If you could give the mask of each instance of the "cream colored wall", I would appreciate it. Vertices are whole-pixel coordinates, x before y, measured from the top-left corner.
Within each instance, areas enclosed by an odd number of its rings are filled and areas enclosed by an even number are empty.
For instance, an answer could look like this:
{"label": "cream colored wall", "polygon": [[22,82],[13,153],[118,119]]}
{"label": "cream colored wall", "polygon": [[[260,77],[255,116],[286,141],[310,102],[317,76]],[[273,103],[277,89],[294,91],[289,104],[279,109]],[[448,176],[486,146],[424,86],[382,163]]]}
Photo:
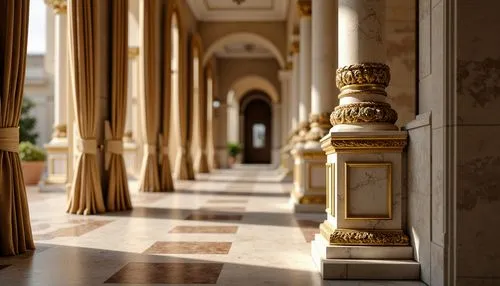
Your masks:
{"label": "cream colored wall", "polygon": [[278,21],[274,22],[199,22],[199,32],[202,38],[204,45],[207,49],[214,43],[221,38],[230,34],[243,32],[248,33],[254,33],[267,39],[281,52],[282,57],[286,59],[286,49],[287,45],[286,30],[286,23],[283,21]]}
{"label": "cream colored wall", "polygon": [[387,0],[386,19],[386,40],[387,62],[391,69],[391,81],[387,90],[389,102],[398,114],[398,120],[396,124],[399,126],[403,126],[415,118],[416,104],[416,63],[416,27],[415,23],[416,7],[416,0]]}

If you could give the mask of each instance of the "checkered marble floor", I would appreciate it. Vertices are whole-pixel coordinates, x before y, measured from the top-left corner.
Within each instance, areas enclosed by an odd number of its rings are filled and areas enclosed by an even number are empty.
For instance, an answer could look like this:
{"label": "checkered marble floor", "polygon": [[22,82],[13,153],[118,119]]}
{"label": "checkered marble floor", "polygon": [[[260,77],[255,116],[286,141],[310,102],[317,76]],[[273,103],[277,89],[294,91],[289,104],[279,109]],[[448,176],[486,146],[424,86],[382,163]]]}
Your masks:
{"label": "checkered marble floor", "polygon": [[65,214],[66,196],[65,192],[41,192],[36,188],[28,188],[28,195],[32,226],[37,248],[35,252],[16,257],[0,257],[0,285],[48,285],[52,286],[95,285],[286,285],[394,285],[408,286],[425,285],[419,282],[366,281],[323,281],[315,269],[310,254],[310,241],[318,229],[318,224],[326,218],[323,214],[293,214],[289,202],[290,183],[279,183],[280,172],[263,167],[259,168],[239,166],[232,170],[219,170],[209,175],[199,176],[197,181],[176,181],[176,193],[138,193],[136,181],[130,180],[134,210],[94,216],[80,216]]}

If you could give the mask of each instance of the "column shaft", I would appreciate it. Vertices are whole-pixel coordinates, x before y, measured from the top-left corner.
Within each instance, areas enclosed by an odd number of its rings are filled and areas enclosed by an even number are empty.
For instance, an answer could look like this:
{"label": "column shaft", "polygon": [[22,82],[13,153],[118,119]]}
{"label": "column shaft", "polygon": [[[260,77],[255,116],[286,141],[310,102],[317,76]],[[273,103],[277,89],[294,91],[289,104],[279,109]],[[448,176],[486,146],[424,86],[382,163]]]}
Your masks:
{"label": "column shaft", "polygon": [[312,77],[311,100],[310,130],[306,139],[309,141],[308,146],[319,148],[319,140],[325,135],[331,127],[329,118],[330,114],[338,103],[338,90],[335,84],[336,71],[338,64],[337,57],[338,59],[337,47],[338,5],[337,0],[316,0],[312,2],[312,35],[312,65],[311,69]]}
{"label": "column shaft", "polygon": [[300,86],[299,93],[300,91],[299,110],[299,123],[303,123],[308,121],[308,117],[311,109],[311,41],[311,19],[310,15],[305,15],[300,17],[300,49],[299,53],[300,61]]}
{"label": "column shaft", "polygon": [[291,99],[290,103],[291,119],[291,131],[294,132],[298,128],[299,116],[298,118],[299,103],[299,99],[300,77],[300,67],[298,51],[298,41],[293,44],[297,47],[297,51],[294,52],[292,61],[293,65],[292,79],[291,86]]}
{"label": "column shaft", "polygon": [[55,19],[55,70],[55,91],[54,95],[55,115],[54,115],[56,131],[60,131],[59,126],[66,126],[66,117],[67,101],[66,103],[67,71],[68,60],[67,51],[67,18],[65,13],[57,13]]}

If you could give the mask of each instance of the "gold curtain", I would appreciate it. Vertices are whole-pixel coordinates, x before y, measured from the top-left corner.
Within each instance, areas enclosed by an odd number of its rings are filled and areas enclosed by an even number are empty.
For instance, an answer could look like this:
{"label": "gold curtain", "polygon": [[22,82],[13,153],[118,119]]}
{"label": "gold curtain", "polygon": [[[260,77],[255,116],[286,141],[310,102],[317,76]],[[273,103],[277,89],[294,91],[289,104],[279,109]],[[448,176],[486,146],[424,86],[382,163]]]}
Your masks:
{"label": "gold curtain", "polygon": [[187,43],[184,29],[182,29],[182,19],[178,18],[179,36],[179,92],[177,101],[178,103],[179,116],[178,120],[179,128],[177,128],[178,132],[177,136],[179,137],[178,144],[179,144],[177,154],[175,168],[175,175],[178,180],[194,180],[194,174],[191,155],[190,153],[191,137],[190,119],[192,112],[190,93],[187,88],[187,83],[192,81],[188,80],[189,73],[189,69],[186,65],[187,59]]}
{"label": "gold curtain", "polygon": [[97,143],[96,136],[97,112],[98,108],[95,77],[97,72],[95,65],[96,54],[94,45],[95,41],[97,8],[97,0],[68,0],[68,12],[70,31],[70,69],[76,118],[79,136],[76,140],[78,154],[68,205],[67,212],[74,214],[90,214],[103,213],[105,208],[100,181],[97,160]]}
{"label": "gold curtain", "polygon": [[194,49],[198,50],[192,54],[196,54],[198,58],[197,65],[198,63],[198,79],[199,83],[198,88],[198,112],[199,132],[198,134],[200,150],[198,152],[195,165],[199,173],[208,173],[209,171],[207,153],[207,95],[205,85],[206,87],[206,79],[204,75],[204,71],[202,62],[203,58],[203,49],[200,36],[196,35],[193,39]]}
{"label": "gold curtain", "polygon": [[159,6],[157,0],[140,1],[141,8],[140,17],[142,51],[140,55],[140,70],[142,78],[141,83],[141,93],[140,97],[142,109],[143,137],[145,143],[144,148],[144,154],[140,178],[140,191],[147,192],[153,192],[160,191],[159,174],[157,150],[157,139],[159,132],[159,104],[160,100],[159,91],[159,77],[157,65],[158,63],[157,54],[158,35],[157,31],[158,27],[159,11]]}
{"label": "gold curtain", "polygon": [[168,152],[168,146],[170,133],[171,99],[172,90],[171,79],[172,81],[171,72],[171,42],[172,38],[171,29],[171,17],[167,17],[164,27],[166,27],[164,33],[164,41],[163,48],[165,52],[164,55],[164,65],[162,99],[162,110],[161,114],[162,122],[162,128],[161,139],[159,143],[161,152],[160,167],[160,187],[161,191],[166,192],[174,191],[175,190],[171,172],[169,155]]}
{"label": "gold curtain", "polygon": [[106,206],[108,211],[117,211],[128,210],[132,208],[128,186],[128,182],[125,164],[123,156],[123,136],[125,129],[126,118],[127,98],[128,40],[128,0],[113,0],[111,3],[112,14],[111,29],[112,38],[111,81],[111,93],[110,136],[106,135],[106,166],[108,170],[109,181],[108,188]]}
{"label": "gold curtain", "polygon": [[0,256],[20,254],[35,247],[32,236],[28,206],[26,193],[18,150],[19,140],[19,122],[21,111],[25,74],[29,9],[29,0],[1,0],[0,5]]}

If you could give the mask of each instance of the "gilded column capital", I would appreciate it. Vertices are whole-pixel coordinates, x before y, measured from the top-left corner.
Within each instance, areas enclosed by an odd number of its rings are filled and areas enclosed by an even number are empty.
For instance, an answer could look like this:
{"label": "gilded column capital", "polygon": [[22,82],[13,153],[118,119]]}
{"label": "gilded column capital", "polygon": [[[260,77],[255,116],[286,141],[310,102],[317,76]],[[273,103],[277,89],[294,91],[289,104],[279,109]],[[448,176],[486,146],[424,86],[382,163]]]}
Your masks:
{"label": "gilded column capital", "polygon": [[56,14],[65,14],[67,10],[67,0],[44,0],[46,4],[52,8]]}
{"label": "gilded column capital", "polygon": [[52,137],[55,138],[66,138],[67,136],[67,125],[65,124],[59,124],[55,126],[54,125]]}
{"label": "gilded column capital", "polygon": [[312,12],[312,5],[311,0],[298,0],[297,2],[297,6],[299,13],[301,17],[310,17]]}

